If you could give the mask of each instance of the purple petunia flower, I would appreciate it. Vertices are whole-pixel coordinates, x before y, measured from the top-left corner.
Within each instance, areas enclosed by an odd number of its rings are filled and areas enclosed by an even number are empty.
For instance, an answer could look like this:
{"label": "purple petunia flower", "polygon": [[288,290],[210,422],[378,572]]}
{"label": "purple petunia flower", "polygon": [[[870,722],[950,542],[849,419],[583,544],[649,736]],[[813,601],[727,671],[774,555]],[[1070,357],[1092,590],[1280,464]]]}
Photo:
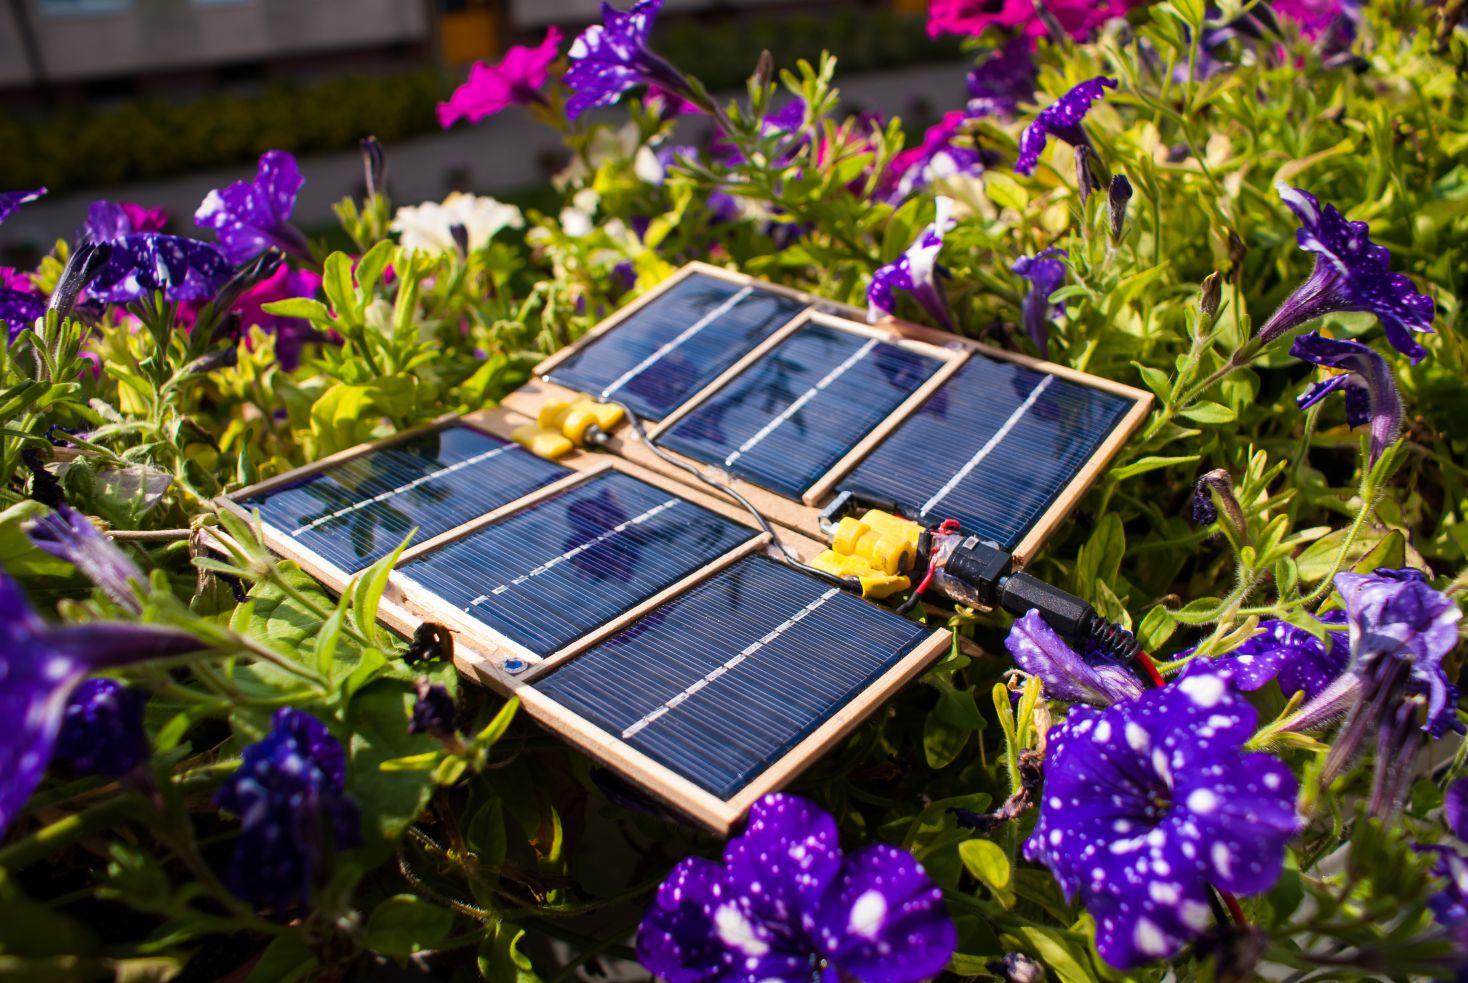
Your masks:
{"label": "purple petunia flower", "polygon": [[36,520],[25,532],[34,546],[73,565],[116,603],[136,612],[142,611],[130,582],[146,584],[147,579],[143,572],[84,515],[67,506],[63,506]]}
{"label": "purple petunia flower", "polygon": [[1123,969],[1171,956],[1210,925],[1209,884],[1246,895],[1268,890],[1279,876],[1286,842],[1303,826],[1294,808],[1297,784],[1287,765],[1270,755],[1242,751],[1256,724],[1256,711],[1218,675],[1200,673],[1104,710],[1076,707],[1050,739],[1040,820],[1025,845],[1025,855],[1048,866],[1068,898],[1079,897],[1096,922],[1096,947],[1109,964]]}
{"label": "purple petunia flower", "polygon": [[231,264],[241,264],[273,247],[304,260],[312,257],[304,235],[289,222],[298,193],[304,182],[295,159],[289,152],[273,150],[261,155],[254,181],[237,181],[225,188],[209,191],[193,218],[199,227],[213,229],[218,239],[219,249]]}
{"label": "purple petunia flower", "polygon": [[[1032,257],[1018,257],[1010,267],[1011,271],[1027,279],[1030,285],[1022,305],[1024,325],[1027,333],[1042,355],[1048,353],[1048,326],[1052,315],[1049,297],[1065,282],[1066,266],[1058,257],[1067,257],[1066,251],[1058,248],[1048,248]],[[1055,305],[1055,314],[1064,314],[1064,304]]]}
{"label": "purple petunia flower", "polygon": [[1381,321],[1389,343],[1416,363],[1428,354],[1412,337],[1412,331],[1430,333],[1436,306],[1431,298],[1418,292],[1410,277],[1389,271],[1390,252],[1370,241],[1367,223],[1347,221],[1331,203],[1321,208],[1315,196],[1277,181],[1276,190],[1302,223],[1296,237],[1300,248],[1318,254],[1312,274],[1284,302],[1260,330],[1257,337],[1264,344],[1301,325],[1333,312],[1364,312],[1375,314]]}
{"label": "purple petunia flower", "polygon": [[944,196],[937,196],[935,220],[897,260],[876,270],[868,289],[869,320],[875,322],[885,315],[892,315],[896,309],[895,290],[909,291],[929,315],[944,328],[951,331],[955,330],[940,281],[937,257],[942,247],[944,233],[956,223],[951,217],[953,200]]}
{"label": "purple petunia flower", "polygon": [[296,270],[282,262],[271,274],[244,290],[230,309],[239,315],[241,325],[246,329],[255,326],[275,336],[275,353],[282,367],[288,371],[298,367],[305,344],[327,342],[332,340],[304,319],[271,314],[264,309],[270,303],[298,297],[315,298],[323,281],[321,275],[311,270]]}
{"label": "purple petunia flower", "polygon": [[37,189],[5,192],[0,192],[0,223],[4,222],[17,208],[24,204],[35,201],[47,193],[47,189],[43,187]]}
{"label": "purple petunia flower", "polygon": [[360,814],[356,803],[345,794],[346,751],[319,719],[291,707],[277,710],[269,735],[243,749],[241,767],[219,788],[214,800],[217,805],[240,818],[243,827],[228,871],[228,886],[242,899],[281,911],[309,901],[312,886],[324,872],[332,851],[361,845]]}
{"label": "purple petunia flower", "polygon": [[970,98],[967,104],[967,114],[972,117],[993,116],[1008,120],[1016,115],[1020,103],[1030,101],[1034,97],[1036,72],[1031,53],[1032,49],[1030,39],[1016,35],[994,52],[982,63],[967,74],[967,86]]}
{"label": "purple petunia flower", "polygon": [[1093,657],[1088,659],[1075,651],[1045,621],[1037,610],[1031,610],[1015,622],[1004,642],[1017,666],[1025,672],[1040,679],[1047,697],[1059,700],[1105,706],[1141,696],[1146,690],[1142,683],[1125,667]]}
{"label": "purple petunia flower", "polygon": [[[1306,701],[1315,698],[1345,672],[1349,661],[1349,651],[1344,631],[1331,631],[1329,644],[1325,643],[1309,632],[1285,621],[1272,619],[1260,623],[1258,632],[1232,651],[1214,658],[1195,658],[1188,664],[1179,678],[1206,673],[1219,675],[1240,691],[1255,691],[1277,678],[1281,690],[1287,697],[1303,690]],[[1179,661],[1191,654],[1190,650],[1178,654]]]}
{"label": "purple petunia flower", "polygon": [[1429,725],[1455,713],[1456,689],[1447,678],[1441,662],[1457,643],[1461,611],[1453,601],[1429,585],[1420,570],[1381,568],[1370,574],[1340,573],[1333,581],[1345,605],[1352,661],[1359,671],[1362,664],[1385,659],[1400,660],[1410,665],[1409,675],[1413,689],[1426,694]]}
{"label": "purple petunia flower", "polygon": [[129,234],[112,242],[110,256],[90,286],[90,295],[106,303],[121,304],[134,302],[161,290],[169,301],[210,301],[230,278],[233,272],[225,256],[212,245],[184,237],[154,233]]}
{"label": "purple petunia flower", "polygon": [[1041,112],[1025,129],[1021,135],[1015,171],[1023,175],[1032,175],[1049,136],[1054,136],[1074,146],[1089,145],[1089,141],[1081,127],[1081,122],[1095,101],[1104,97],[1106,88],[1117,88],[1118,82],[1102,75],[1078,84]]}
{"label": "purple petunia flower", "polygon": [[945,115],[941,122],[929,128],[919,146],[902,152],[892,159],[889,171],[896,184],[889,198],[895,202],[904,199],[916,191],[953,176],[975,174],[983,170],[986,163],[985,156],[973,139],[962,136],[962,126],[969,116],[961,112],[953,112]]}
{"label": "purple petunia flower", "polygon": [[112,678],[92,678],[81,683],[69,700],[56,744],[55,755],[78,773],[117,777],[130,772],[150,755],[149,743],[143,724],[144,712],[149,696],[148,690],[127,686]]}
{"label": "purple petunia flower", "polygon": [[46,310],[46,299],[38,295],[11,289],[0,288],[0,320],[7,328],[9,341],[13,342],[20,332],[33,326],[36,320],[44,315]]}
{"label": "purple petunia flower", "polygon": [[54,751],[71,693],[92,672],[151,659],[195,651],[202,647],[196,639],[181,632],[149,625],[118,623],[98,623],[52,626],[42,621],[30,607],[17,583],[0,571],[0,717],[9,722],[0,740],[0,836],[5,832],[41,779]]}
{"label": "purple petunia flower", "polygon": [[1468,842],[1468,777],[1462,777],[1453,781],[1446,790],[1444,800],[1444,818],[1453,835],[1463,842]]}
{"label": "purple petunia flower", "polygon": [[753,804],[745,832],[727,843],[721,864],[694,856],[681,861],[662,884],[638,931],[637,954],[645,969],[672,983],[745,980],[816,980],[857,979],[904,983],[932,978],[946,966],[956,946],[956,931],[944,908],[942,893],[909,853],[879,843],[845,857],[841,851],[834,819],[812,803],[791,795],[773,794]]}
{"label": "purple petunia flower", "polygon": [[557,60],[562,34],[552,25],[541,43],[533,48],[520,45],[511,46],[501,61],[493,66],[475,62],[471,67],[466,82],[454,90],[449,100],[438,104],[437,113],[440,127],[447,129],[460,119],[478,122],[513,105],[543,104],[546,100],[541,91],[547,82],[549,66]]}
{"label": "purple petunia flower", "polygon": [[587,109],[615,104],[629,89],[639,85],[656,86],[683,99],[691,93],[689,83],[682,73],[647,47],[651,26],[664,0],[640,0],[623,13],[604,1],[601,8],[603,23],[590,26],[576,38],[569,51],[571,65],[563,80],[574,91],[566,106],[568,117],[574,119]]}
{"label": "purple petunia flower", "polygon": [[1344,395],[1347,420],[1351,428],[1369,423],[1371,435],[1370,461],[1373,465],[1400,434],[1404,413],[1401,399],[1389,367],[1383,358],[1366,345],[1354,341],[1328,338],[1312,332],[1295,339],[1291,347],[1291,356],[1343,372],[1313,385],[1297,398],[1297,405],[1302,409],[1308,408],[1338,389]]}
{"label": "purple petunia flower", "polygon": [[416,699],[408,726],[408,733],[441,736],[453,735],[458,730],[456,722],[457,710],[453,697],[442,684],[432,683],[426,677],[416,680]]}
{"label": "purple petunia flower", "polygon": [[84,230],[86,238],[94,242],[110,242],[130,234],[162,231],[167,223],[167,213],[161,209],[150,209],[134,203],[100,200],[90,204]]}

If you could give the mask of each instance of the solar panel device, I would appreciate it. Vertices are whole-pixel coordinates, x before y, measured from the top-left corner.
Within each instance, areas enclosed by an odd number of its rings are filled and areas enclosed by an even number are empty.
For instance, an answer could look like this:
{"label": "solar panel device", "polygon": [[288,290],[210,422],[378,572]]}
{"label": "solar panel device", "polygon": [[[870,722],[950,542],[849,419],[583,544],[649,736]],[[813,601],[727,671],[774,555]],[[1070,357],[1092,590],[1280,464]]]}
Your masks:
{"label": "solar panel device", "polygon": [[[862,323],[862,312],[704,264],[691,264],[542,365],[501,405],[363,446],[230,495],[220,507],[259,516],[265,543],[337,591],[408,539],[393,563],[378,616],[406,636],[426,626],[453,637],[456,663],[466,675],[521,701],[522,711],[675,811],[715,831],[728,831],[756,798],[787,784],[951,646],[951,635],[902,616],[920,601],[919,588],[976,608],[1037,609],[1065,636],[1135,655],[1136,641],[1084,603],[1023,570],[1149,410],[1150,395],[1108,380],[905,322]],[[905,597],[896,611],[875,600]]]}

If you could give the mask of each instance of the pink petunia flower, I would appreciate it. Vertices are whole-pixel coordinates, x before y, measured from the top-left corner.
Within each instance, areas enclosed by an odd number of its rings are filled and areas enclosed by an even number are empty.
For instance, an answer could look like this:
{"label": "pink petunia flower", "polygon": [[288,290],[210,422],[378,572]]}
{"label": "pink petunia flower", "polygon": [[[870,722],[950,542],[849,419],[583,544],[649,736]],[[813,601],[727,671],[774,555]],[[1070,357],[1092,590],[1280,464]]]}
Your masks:
{"label": "pink petunia flower", "polygon": [[437,104],[440,126],[446,129],[461,119],[477,122],[510,106],[545,102],[541,92],[547,81],[549,67],[558,57],[562,33],[553,25],[540,45],[533,48],[519,45],[512,46],[498,64],[475,63],[470,69],[467,81],[455,90],[448,101]]}
{"label": "pink petunia flower", "polygon": [[927,33],[933,37],[946,33],[978,37],[992,26],[1019,31],[1031,37],[1046,35],[1046,28],[1038,8],[1043,7],[1070,36],[1078,40],[1084,39],[1097,27],[1111,18],[1123,16],[1139,0],[931,0]]}

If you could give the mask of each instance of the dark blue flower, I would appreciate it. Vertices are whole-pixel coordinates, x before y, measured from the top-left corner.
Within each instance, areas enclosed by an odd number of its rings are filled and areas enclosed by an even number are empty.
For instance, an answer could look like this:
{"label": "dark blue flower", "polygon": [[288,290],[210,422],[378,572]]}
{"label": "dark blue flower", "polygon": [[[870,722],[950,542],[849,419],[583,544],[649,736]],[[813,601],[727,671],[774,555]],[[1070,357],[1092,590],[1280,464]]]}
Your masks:
{"label": "dark blue flower", "polygon": [[1074,146],[1089,145],[1088,140],[1080,124],[1094,102],[1104,97],[1106,88],[1117,88],[1117,81],[1103,76],[1098,76],[1077,85],[1039,113],[1035,120],[1024,129],[1019,142],[1019,156],[1015,166],[1016,172],[1025,175],[1032,174],[1045,147],[1049,136],[1054,136]]}
{"label": "dark blue flower", "polygon": [[976,117],[993,116],[1005,119],[1015,117],[1020,103],[1034,99],[1036,72],[1031,53],[1031,40],[1023,36],[1015,36],[994,52],[982,63],[968,73],[967,86],[970,98],[967,104],[968,115]]}
{"label": "dark blue flower", "polygon": [[694,856],[679,863],[661,886],[637,933],[637,954],[645,969],[670,983],[705,981],[854,979],[904,983],[932,978],[946,966],[956,946],[956,931],[944,908],[942,893],[909,853],[886,845],[874,844],[846,857],[841,851],[834,819],[811,802],[777,793],[753,804],[745,832],[727,843],[721,864]]}
{"label": "dark blue flower", "polygon": [[182,654],[202,647],[194,637],[174,630],[139,624],[99,623],[52,626],[38,618],[16,583],[0,572],[0,718],[9,722],[0,738],[0,837],[12,822],[41,779],[53,754],[71,693],[90,673],[163,656]]}
{"label": "dark blue flower", "polygon": [[271,150],[260,157],[254,181],[237,181],[225,188],[210,191],[193,217],[197,226],[215,230],[220,250],[231,264],[241,264],[273,247],[302,259],[311,259],[309,247],[303,234],[289,222],[300,189],[304,183],[295,158],[285,151]]}
{"label": "dark blue flower", "polygon": [[281,911],[309,902],[312,886],[324,875],[332,851],[361,845],[360,816],[356,803],[345,794],[346,756],[342,746],[319,719],[293,708],[278,709],[269,735],[244,749],[240,769],[223,784],[213,800],[219,807],[239,817],[243,827],[227,874],[229,886],[241,899]]}
{"label": "dark blue flower", "polygon": [[141,610],[130,582],[146,584],[147,579],[140,569],[85,516],[68,506],[63,506],[33,522],[26,530],[28,538],[38,548],[73,565],[115,602],[134,611]]}
{"label": "dark blue flower", "polygon": [[[1349,662],[1349,651],[1344,631],[1329,631],[1329,643],[1323,642],[1310,632],[1284,621],[1271,619],[1261,622],[1257,632],[1232,651],[1214,658],[1196,658],[1189,662],[1181,678],[1202,673],[1216,674],[1228,680],[1233,687],[1242,691],[1255,691],[1277,678],[1282,692],[1287,696],[1303,691],[1305,700],[1313,699],[1328,688],[1346,669]],[[1179,661],[1191,654],[1190,650],[1178,654]]]}
{"label": "dark blue flower", "polygon": [[[1058,257],[1067,257],[1066,251],[1058,248],[1047,248],[1033,257],[1021,256],[1009,268],[1029,281],[1029,289],[1024,299],[1022,307],[1025,331],[1042,354],[1048,354],[1048,328],[1052,315],[1049,297],[1064,284],[1067,266]],[[1055,314],[1064,314],[1064,304],[1055,305]]]}
{"label": "dark blue flower", "polygon": [[868,289],[869,319],[874,322],[884,315],[893,315],[896,309],[896,290],[907,290],[937,323],[949,330],[955,330],[938,276],[937,257],[942,247],[944,233],[955,224],[951,216],[953,201],[947,197],[939,196],[935,199],[936,211],[935,220],[897,260],[878,269],[874,275]]}
{"label": "dark blue flower", "polygon": [[563,80],[574,91],[566,105],[568,117],[574,119],[587,109],[614,104],[630,89],[639,85],[654,85],[683,99],[690,95],[688,81],[676,68],[650,50],[647,45],[652,23],[664,0],[640,0],[623,13],[604,1],[601,8],[603,23],[590,26],[577,37],[569,50],[570,66]]}
{"label": "dark blue flower", "polygon": [[0,321],[6,325],[9,339],[12,343],[20,332],[33,326],[36,320],[44,315],[46,310],[46,299],[38,295],[7,288],[0,288]]}
{"label": "dark blue flower", "polygon": [[1051,733],[1040,819],[1025,846],[1025,856],[1048,866],[1069,899],[1079,894],[1086,910],[1095,918],[1097,951],[1113,966],[1125,969],[1172,955],[1210,925],[1209,885],[1247,895],[1270,889],[1280,873],[1286,843],[1303,825],[1294,808],[1297,784],[1287,765],[1268,754],[1243,752],[1256,727],[1256,711],[1217,674],[1198,674],[1102,710],[1074,707],[1061,727]]}
{"label": "dark blue flower", "polygon": [[37,189],[5,192],[0,192],[0,223],[4,222],[14,211],[22,205],[36,200],[47,193],[47,189],[43,187]]}
{"label": "dark blue flower", "polygon": [[154,233],[134,233],[111,242],[111,256],[90,287],[91,295],[106,303],[124,304],[139,300],[161,290],[169,301],[209,301],[232,276],[230,264],[219,250],[206,243],[184,237]]}
{"label": "dark blue flower", "polygon": [[1311,275],[1286,300],[1259,331],[1260,342],[1267,343],[1297,327],[1333,312],[1367,312],[1380,318],[1387,338],[1393,347],[1418,363],[1428,353],[1412,337],[1412,331],[1430,333],[1436,306],[1431,298],[1418,292],[1410,277],[1389,270],[1390,254],[1387,248],[1371,243],[1367,222],[1348,222],[1331,203],[1321,208],[1315,196],[1277,181],[1276,190],[1302,223],[1296,237],[1300,248],[1318,255]]}
{"label": "dark blue flower", "polygon": [[1292,356],[1342,372],[1313,385],[1297,398],[1297,405],[1302,409],[1308,408],[1337,390],[1344,394],[1347,423],[1352,427],[1369,424],[1371,434],[1370,460],[1373,464],[1400,434],[1404,413],[1401,399],[1389,367],[1383,358],[1366,345],[1354,341],[1328,338],[1315,332],[1297,337],[1291,345]]}
{"label": "dark blue flower", "polygon": [[457,710],[453,697],[442,684],[431,683],[427,678],[419,678],[416,683],[416,698],[407,731],[411,734],[426,734],[436,736],[451,736],[458,730],[456,722]]}
{"label": "dark blue flower", "polygon": [[1146,688],[1126,667],[1094,657],[1087,658],[1076,652],[1045,621],[1037,610],[1031,610],[1015,621],[1004,643],[1019,668],[1042,681],[1047,698],[1105,706],[1140,696]]}
{"label": "dark blue flower", "polygon": [[127,686],[112,678],[93,678],[82,682],[72,694],[66,707],[55,750],[56,757],[67,762],[75,772],[116,777],[130,772],[149,756],[150,748],[142,720],[149,695],[148,690]]}

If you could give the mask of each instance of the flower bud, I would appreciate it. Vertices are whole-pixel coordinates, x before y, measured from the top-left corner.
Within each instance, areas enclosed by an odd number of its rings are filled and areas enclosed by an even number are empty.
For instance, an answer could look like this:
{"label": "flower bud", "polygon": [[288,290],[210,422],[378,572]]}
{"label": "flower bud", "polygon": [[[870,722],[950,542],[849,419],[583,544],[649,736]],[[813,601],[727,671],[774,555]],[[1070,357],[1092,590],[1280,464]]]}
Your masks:
{"label": "flower bud", "polygon": [[78,247],[71,255],[48,302],[48,310],[55,310],[61,320],[69,316],[82,289],[98,275],[110,260],[113,250],[111,244],[87,242]]}
{"label": "flower bud", "polygon": [[1108,192],[1108,200],[1110,216],[1110,230],[1113,240],[1119,240],[1124,226],[1128,205],[1133,195],[1132,186],[1124,174],[1117,173],[1111,180]]}
{"label": "flower bud", "polygon": [[759,57],[751,81],[756,89],[762,89],[769,85],[773,77],[774,69],[773,58],[769,49],[763,49]]}
{"label": "flower bud", "polygon": [[1207,276],[1200,287],[1198,302],[1200,312],[1210,320],[1216,317],[1220,306],[1222,279],[1217,271]]}
{"label": "flower bud", "polygon": [[1227,246],[1230,263],[1228,278],[1230,282],[1237,282],[1243,267],[1243,263],[1248,251],[1247,247],[1235,231],[1230,228],[1227,238]]}
{"label": "flower bud", "polygon": [[1078,190],[1081,206],[1083,210],[1092,191],[1098,190],[1102,187],[1094,170],[1095,153],[1088,145],[1082,144],[1075,147],[1075,164]]}
{"label": "flower bud", "polygon": [[366,196],[369,201],[379,195],[385,195],[386,189],[387,167],[383,147],[375,137],[370,136],[360,141],[360,147],[363,158]]}

